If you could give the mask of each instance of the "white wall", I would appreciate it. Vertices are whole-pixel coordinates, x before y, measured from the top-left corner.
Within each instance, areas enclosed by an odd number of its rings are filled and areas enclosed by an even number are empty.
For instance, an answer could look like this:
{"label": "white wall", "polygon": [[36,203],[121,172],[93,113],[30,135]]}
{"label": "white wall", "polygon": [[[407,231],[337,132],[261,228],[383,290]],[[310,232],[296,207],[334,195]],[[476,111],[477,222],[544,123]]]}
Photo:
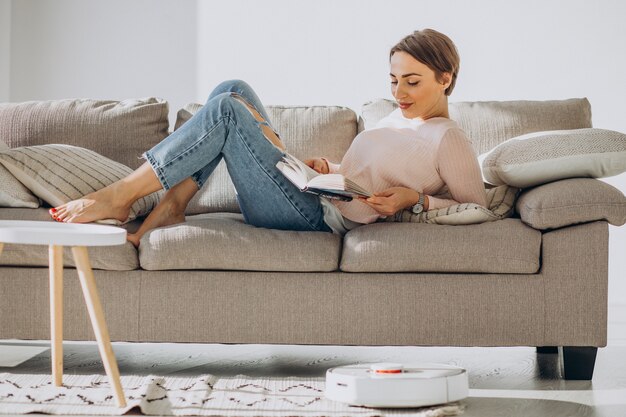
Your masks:
{"label": "white wall", "polygon": [[196,62],[196,0],[118,0],[96,1],[72,0],[19,0],[12,3],[11,101],[17,101],[79,97],[114,99],[155,96],[169,100],[171,109],[178,109],[195,97]]}
{"label": "white wall", "polygon": [[10,67],[10,49],[11,41],[10,37],[11,7],[11,0],[0,0],[0,102],[9,100],[10,92],[10,75],[9,71]]}
{"label": "white wall", "polygon": [[[130,97],[161,96],[170,102],[170,117],[188,101],[203,102],[216,83],[232,77],[248,80],[267,104],[315,104],[346,105],[358,111],[363,102],[379,97],[389,97],[388,74],[388,49],[413,29],[432,27],[449,35],[456,43],[462,58],[461,73],[451,101],[534,100],[586,97],[592,102],[594,126],[626,132],[623,101],[626,91],[621,75],[626,73],[626,54],[621,53],[626,39],[626,25],[622,24],[626,3],[619,0],[599,0],[592,3],[584,0],[532,0],[513,2],[490,0],[435,2],[424,0],[318,0],[314,1],[270,0],[232,0],[221,2],[205,0],[119,0],[97,1],[71,0],[0,0],[0,46],[11,40],[10,52],[3,48],[0,53],[0,98],[15,101],[80,97],[121,99]],[[626,303],[626,227],[610,227],[610,303]],[[606,180],[626,193],[626,174]],[[10,53],[10,95],[2,80]],[[6,18],[11,15],[9,35]]]}
{"label": "white wall", "polygon": [[601,0],[592,4],[584,0],[535,0],[512,2],[485,0],[438,2],[422,0],[319,0],[312,2],[281,0],[231,0],[227,2],[200,1],[198,16],[198,100],[203,100],[213,86],[224,78],[239,77],[246,79],[258,90],[262,99],[269,103],[314,104],[345,104],[358,110],[362,103],[375,97],[390,97],[388,81],[388,49],[401,38],[418,28],[432,27],[449,35],[456,43],[462,58],[460,77],[451,101],[541,99],[556,99],[587,96],[593,105],[596,126],[626,131],[622,102],[626,86],[619,74],[626,68],[626,55],[621,53],[626,34],[626,26],[622,23],[626,5],[618,0]]}
{"label": "white wall", "polygon": [[[626,84],[620,75],[626,73],[626,56],[623,52],[626,33],[623,18],[626,14],[626,3],[618,0],[602,0],[591,3],[584,0],[535,0],[511,2],[484,0],[440,2],[408,0],[319,0],[312,2],[281,0],[250,1],[231,0],[227,2],[200,1],[198,12],[198,85],[196,100],[203,102],[212,88],[224,78],[242,78],[252,84],[264,102],[272,104],[336,104],[349,106],[358,111],[363,102],[379,97],[391,98],[388,83],[388,50],[401,38],[416,29],[430,27],[445,33],[455,41],[462,60],[460,75],[450,101],[539,100],[587,97],[592,105],[594,126],[626,132],[623,99],[626,95]],[[610,226],[610,304],[626,304],[626,227],[619,228]],[[626,174],[605,180],[626,193]]]}

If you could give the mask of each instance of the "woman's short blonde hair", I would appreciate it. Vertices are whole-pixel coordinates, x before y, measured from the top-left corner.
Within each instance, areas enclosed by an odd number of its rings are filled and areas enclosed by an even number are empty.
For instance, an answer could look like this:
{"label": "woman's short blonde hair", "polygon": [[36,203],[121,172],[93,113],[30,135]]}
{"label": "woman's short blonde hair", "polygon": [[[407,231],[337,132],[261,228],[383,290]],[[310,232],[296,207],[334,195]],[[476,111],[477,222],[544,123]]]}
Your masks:
{"label": "woman's short blonde hair", "polygon": [[439,82],[443,82],[442,75],[445,71],[451,74],[451,83],[444,93],[448,96],[451,94],[455,86],[460,66],[460,58],[456,47],[450,38],[443,34],[433,29],[415,30],[413,33],[405,37],[390,49],[390,60],[394,53],[400,51],[405,52],[434,71],[436,78]]}

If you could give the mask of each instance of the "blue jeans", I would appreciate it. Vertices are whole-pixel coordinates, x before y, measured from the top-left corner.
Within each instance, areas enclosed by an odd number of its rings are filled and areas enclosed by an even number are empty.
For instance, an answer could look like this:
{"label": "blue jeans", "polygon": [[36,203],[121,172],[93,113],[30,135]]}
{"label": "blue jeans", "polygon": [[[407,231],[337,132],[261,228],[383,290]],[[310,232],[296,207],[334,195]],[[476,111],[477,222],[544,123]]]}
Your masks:
{"label": "blue jeans", "polygon": [[[219,84],[210,95],[205,105],[181,127],[144,154],[145,159],[149,162],[166,191],[190,176],[200,189],[223,157],[230,176],[237,191],[240,208],[246,223],[263,228],[303,231],[332,231],[324,221],[323,210],[319,197],[313,194],[301,192],[277,170],[276,164],[285,154],[265,136],[261,127],[262,123],[271,127],[267,113],[256,94],[248,84],[239,80],[230,80]],[[258,111],[266,123],[258,122],[247,106],[246,102]]]}

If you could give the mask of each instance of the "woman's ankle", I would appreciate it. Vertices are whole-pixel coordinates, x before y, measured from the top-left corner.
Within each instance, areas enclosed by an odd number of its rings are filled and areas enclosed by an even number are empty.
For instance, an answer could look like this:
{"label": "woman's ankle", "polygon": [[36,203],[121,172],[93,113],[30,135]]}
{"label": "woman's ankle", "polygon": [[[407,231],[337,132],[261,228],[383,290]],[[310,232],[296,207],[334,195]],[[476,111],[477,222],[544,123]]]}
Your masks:
{"label": "woman's ankle", "polygon": [[134,193],[132,189],[129,188],[127,184],[126,184],[121,181],[117,181],[109,186],[113,197],[112,205],[125,208],[130,208],[137,199],[142,197],[136,197],[136,193]]}
{"label": "woman's ankle", "polygon": [[151,166],[147,161],[126,177],[112,184],[117,187],[120,194],[120,199],[126,204],[132,205],[137,200],[152,193],[163,189],[162,185]]}

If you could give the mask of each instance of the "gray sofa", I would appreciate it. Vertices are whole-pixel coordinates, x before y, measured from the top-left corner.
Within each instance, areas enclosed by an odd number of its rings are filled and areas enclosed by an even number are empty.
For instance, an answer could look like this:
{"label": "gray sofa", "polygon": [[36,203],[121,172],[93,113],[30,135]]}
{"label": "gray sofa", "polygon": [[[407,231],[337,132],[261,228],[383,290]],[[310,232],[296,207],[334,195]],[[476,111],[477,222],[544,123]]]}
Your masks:
{"label": "gray sofa", "polygon": [[[244,224],[223,162],[188,207],[186,223],[154,230],[143,237],[138,251],[131,245],[89,249],[111,337],[115,341],[368,345],[471,346],[533,346],[544,352],[561,352],[565,379],[591,379],[597,348],[606,346],[608,257],[608,223],[620,225],[626,221],[626,201],[620,191],[594,178],[567,179],[521,191],[513,217],[483,224],[452,226],[417,223],[376,223],[356,228],[344,237],[322,232],[298,232],[263,229]],[[66,143],[86,147],[134,168],[140,164],[139,154],[167,135],[167,103],[157,99],[120,102],[85,100],[0,104],[0,134],[10,147],[49,143]],[[465,129],[479,154],[511,137],[534,131],[591,127],[591,108],[586,98],[555,101],[451,103],[451,117]],[[0,338],[49,339],[47,248],[27,245],[6,245],[0,259]],[[392,110],[392,102],[379,100],[365,104],[360,117],[349,108],[326,106],[268,106],[269,115],[291,153],[299,157],[324,156],[337,163],[357,133]],[[92,340],[93,336],[70,255],[66,247],[64,338],[68,340]],[[45,208],[0,208],[0,219],[50,220]],[[177,128],[200,107],[190,104],[178,112]],[[125,225],[131,231],[138,227],[138,221]]]}

